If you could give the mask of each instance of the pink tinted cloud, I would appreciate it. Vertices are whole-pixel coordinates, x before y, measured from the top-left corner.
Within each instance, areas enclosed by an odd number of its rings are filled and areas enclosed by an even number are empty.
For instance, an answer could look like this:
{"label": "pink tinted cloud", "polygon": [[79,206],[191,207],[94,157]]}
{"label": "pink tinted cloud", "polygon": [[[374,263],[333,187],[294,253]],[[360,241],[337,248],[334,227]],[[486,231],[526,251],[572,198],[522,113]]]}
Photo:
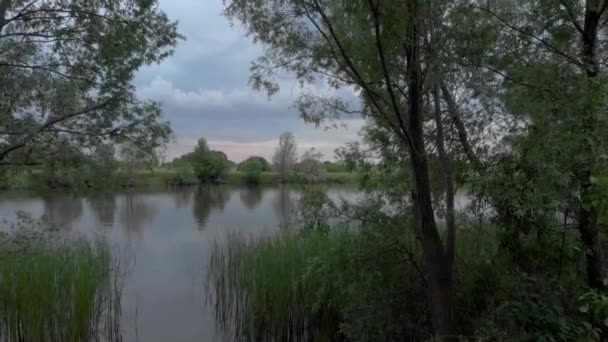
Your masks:
{"label": "pink tinted cloud", "polygon": [[245,142],[223,141],[209,141],[209,145],[211,149],[216,150],[223,151],[228,157],[231,160],[238,163],[244,160],[250,156],[261,156],[270,161],[275,149],[277,145],[277,140],[270,140],[268,141]]}

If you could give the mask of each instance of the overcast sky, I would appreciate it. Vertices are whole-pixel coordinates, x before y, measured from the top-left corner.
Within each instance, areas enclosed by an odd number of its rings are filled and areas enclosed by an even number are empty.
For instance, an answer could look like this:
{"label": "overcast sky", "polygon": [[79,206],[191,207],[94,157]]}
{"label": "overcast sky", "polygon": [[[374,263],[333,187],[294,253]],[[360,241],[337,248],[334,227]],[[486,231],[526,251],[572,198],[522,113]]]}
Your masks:
{"label": "overcast sky", "polygon": [[346,128],[326,130],[304,123],[295,110],[290,108],[300,91],[294,79],[281,80],[281,91],[269,100],[265,94],[252,90],[248,85],[250,63],[262,53],[262,46],[254,44],[240,27],[230,25],[229,21],[221,15],[223,4],[222,0],[160,0],[160,6],[171,18],[179,21],[179,32],[187,38],[179,43],[173,56],[167,58],[161,65],[144,68],[137,74],[135,82],[139,97],[159,101],[163,104],[165,118],[171,122],[177,141],[168,147],[167,156],[169,160],[184,153],[192,151],[199,137],[206,138],[212,148],[224,151],[230,159],[238,162],[250,155],[261,155],[268,158],[272,155],[280,134],[285,131],[292,131],[296,137],[300,152],[314,146],[321,150],[327,159],[333,159],[333,148],[358,138],[357,133],[362,125],[361,120],[349,120]]}

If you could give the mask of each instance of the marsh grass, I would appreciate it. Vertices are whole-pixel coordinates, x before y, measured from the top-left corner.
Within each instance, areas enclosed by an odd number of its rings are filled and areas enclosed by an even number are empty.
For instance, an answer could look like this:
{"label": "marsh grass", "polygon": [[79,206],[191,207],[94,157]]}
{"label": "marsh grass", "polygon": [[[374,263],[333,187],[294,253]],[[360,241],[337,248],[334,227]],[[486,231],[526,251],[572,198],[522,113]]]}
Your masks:
{"label": "marsh grass", "polygon": [[310,261],[345,243],[350,235],[340,232],[333,232],[329,235],[312,233],[302,236],[293,232],[287,232],[272,236],[253,237],[241,234],[229,235],[226,240],[217,240],[213,243],[207,283],[210,304],[214,306],[217,322],[224,332],[236,340],[298,341],[305,340],[335,340],[339,319],[336,308],[330,303],[322,306],[317,305],[320,292],[320,282],[309,269]]}
{"label": "marsh grass", "polygon": [[44,237],[33,237],[13,236],[6,236],[0,249],[0,341],[92,341],[96,340],[111,341],[120,340],[120,304],[121,284],[119,268],[119,262],[112,256],[111,249],[105,240],[90,241],[83,238],[64,239]]}

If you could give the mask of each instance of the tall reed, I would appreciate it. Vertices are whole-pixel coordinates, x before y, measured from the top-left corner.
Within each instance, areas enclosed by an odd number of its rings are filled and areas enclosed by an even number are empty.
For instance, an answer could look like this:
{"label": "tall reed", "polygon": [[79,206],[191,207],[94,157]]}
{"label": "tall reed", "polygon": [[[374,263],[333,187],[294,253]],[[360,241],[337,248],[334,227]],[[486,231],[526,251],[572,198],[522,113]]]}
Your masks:
{"label": "tall reed", "polygon": [[313,233],[301,236],[291,231],[273,236],[252,237],[241,234],[228,235],[227,240],[215,240],[212,249],[207,284],[210,303],[214,306],[218,325],[235,340],[297,341],[304,340],[333,340],[337,331],[339,319],[331,303],[323,307],[316,305],[320,290],[314,274],[308,272],[309,262],[338,245],[344,244],[349,237],[347,233],[333,232],[329,235]]}
{"label": "tall reed", "polygon": [[98,340],[111,341],[120,340],[120,285],[117,259],[113,258],[109,244],[103,240],[90,241],[83,238],[57,239],[46,239],[34,238],[28,239],[6,236],[0,250],[0,341],[87,341]]}

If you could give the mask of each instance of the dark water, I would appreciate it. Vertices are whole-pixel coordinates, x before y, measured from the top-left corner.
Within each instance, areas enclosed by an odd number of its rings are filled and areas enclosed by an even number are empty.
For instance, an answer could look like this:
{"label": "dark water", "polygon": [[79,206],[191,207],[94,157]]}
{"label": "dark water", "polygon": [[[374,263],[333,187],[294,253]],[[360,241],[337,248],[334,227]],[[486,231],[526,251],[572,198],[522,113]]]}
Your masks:
{"label": "dark water", "polygon": [[[198,188],[194,187],[153,191],[132,190],[119,192],[76,195],[56,193],[45,195],[36,195],[20,193],[0,193],[0,219],[15,220],[17,211],[29,212],[36,217],[43,215],[66,231],[91,235],[103,234],[120,250],[126,252],[132,262],[124,284],[122,322],[125,341],[219,341],[224,340],[216,328],[212,309],[205,306],[204,284],[209,253],[209,245],[212,239],[232,231],[238,231],[255,233],[276,230],[289,225],[300,192],[286,187],[241,188],[229,187]],[[352,200],[361,194],[356,189],[347,187],[330,187],[324,190],[330,198]]]}

